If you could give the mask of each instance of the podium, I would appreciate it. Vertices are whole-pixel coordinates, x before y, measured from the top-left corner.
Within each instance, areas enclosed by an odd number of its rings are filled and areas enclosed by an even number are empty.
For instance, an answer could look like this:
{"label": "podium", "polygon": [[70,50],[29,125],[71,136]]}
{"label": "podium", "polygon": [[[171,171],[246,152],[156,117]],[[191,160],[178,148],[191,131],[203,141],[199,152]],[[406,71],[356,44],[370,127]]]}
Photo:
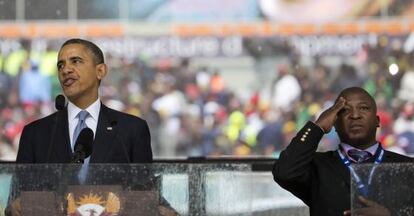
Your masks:
{"label": "podium", "polygon": [[[356,175],[351,173],[351,210],[355,211],[366,206],[359,198],[361,196],[373,202],[383,211],[388,211],[394,216],[410,216],[414,215],[414,165],[411,163],[388,163],[379,165],[369,164],[358,164],[352,165],[355,171]],[[363,188],[360,183],[364,184]]]}
{"label": "podium", "polygon": [[[8,177],[9,182],[3,182],[2,187],[9,187],[8,205],[14,202],[18,202],[22,215],[42,216],[49,215],[67,215],[74,216],[93,215],[97,216],[102,215],[106,216],[115,215],[157,215],[159,206],[164,206],[170,208],[167,201],[163,200],[159,195],[159,177],[154,173],[150,166],[140,165],[113,165],[109,164],[89,165],[85,182],[80,183],[79,176],[81,165],[49,164],[47,165],[18,165],[3,167],[1,176]],[[6,206],[5,201],[2,206]]]}
{"label": "podium", "polygon": [[[250,173],[251,167],[247,164],[101,164],[90,164],[85,181],[80,184],[79,177],[81,165],[71,164],[2,164],[0,168],[0,215],[4,215],[5,207],[9,209],[17,203],[21,209],[21,215],[28,215],[32,216],[41,215],[97,216],[134,215],[161,215],[162,209],[172,215],[233,215],[231,214],[222,214],[219,209],[209,209],[205,207],[209,202],[220,203],[227,207],[229,203],[228,198],[232,194],[225,194],[221,199],[216,188],[224,182],[228,182],[242,173]],[[251,210],[245,208],[244,212],[248,215]]]}

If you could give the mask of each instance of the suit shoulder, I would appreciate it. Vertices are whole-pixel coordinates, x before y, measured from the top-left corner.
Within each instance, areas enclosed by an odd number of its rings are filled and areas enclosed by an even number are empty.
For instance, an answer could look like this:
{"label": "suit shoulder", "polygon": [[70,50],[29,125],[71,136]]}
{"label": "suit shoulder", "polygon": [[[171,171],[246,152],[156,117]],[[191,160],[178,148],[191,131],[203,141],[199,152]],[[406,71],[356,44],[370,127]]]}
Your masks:
{"label": "suit shoulder", "polygon": [[48,125],[52,123],[55,118],[55,117],[57,113],[56,112],[47,116],[33,121],[25,125],[26,128],[33,128],[40,127],[42,125]]}
{"label": "suit shoulder", "polygon": [[337,157],[337,152],[336,150],[334,151],[318,152],[315,153],[315,155],[314,159],[320,161],[332,160],[333,159]]}
{"label": "suit shoulder", "polygon": [[385,153],[386,153],[385,156],[388,160],[388,161],[393,162],[404,162],[402,163],[410,162],[414,162],[414,158],[389,151],[386,150]]}
{"label": "suit shoulder", "polygon": [[138,122],[145,123],[147,122],[145,120],[141,118],[130,114],[115,110],[111,108],[107,107],[104,108],[107,109],[106,112],[115,117],[118,119],[123,120],[134,122]]}

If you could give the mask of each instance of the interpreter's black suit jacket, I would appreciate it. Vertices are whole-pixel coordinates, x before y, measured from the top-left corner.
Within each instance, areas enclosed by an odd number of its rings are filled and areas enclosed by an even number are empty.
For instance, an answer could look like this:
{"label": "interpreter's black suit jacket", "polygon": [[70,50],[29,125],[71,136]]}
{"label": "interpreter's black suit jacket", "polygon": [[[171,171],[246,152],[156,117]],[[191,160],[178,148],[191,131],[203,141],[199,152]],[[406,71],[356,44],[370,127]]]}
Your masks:
{"label": "interpreter's black suit jacket", "polygon": [[[90,159],[90,163],[148,163],[152,162],[152,153],[150,141],[150,132],[147,124],[143,119],[111,109],[102,104],[99,115],[96,132],[93,144],[93,151]],[[46,117],[33,122],[24,127],[20,141],[16,163],[70,163],[72,156],[69,135],[67,109],[64,110],[54,113]],[[56,131],[53,144],[50,146],[53,132],[56,126]]]}
{"label": "interpreter's black suit jacket", "polygon": [[[350,201],[350,173],[347,167],[344,165],[336,151],[332,151],[321,153],[316,152],[318,144],[324,134],[322,130],[312,122],[308,122],[297,134],[292,140],[288,147],[282,152],[279,159],[274,163],[273,173],[274,179],[280,186],[289,191],[304,202],[310,209],[310,215],[317,216],[334,216],[343,215],[344,210],[349,210],[351,206]],[[384,163],[397,162],[413,162],[414,159],[387,151],[385,151],[383,161]],[[373,162],[373,159],[367,162]]]}

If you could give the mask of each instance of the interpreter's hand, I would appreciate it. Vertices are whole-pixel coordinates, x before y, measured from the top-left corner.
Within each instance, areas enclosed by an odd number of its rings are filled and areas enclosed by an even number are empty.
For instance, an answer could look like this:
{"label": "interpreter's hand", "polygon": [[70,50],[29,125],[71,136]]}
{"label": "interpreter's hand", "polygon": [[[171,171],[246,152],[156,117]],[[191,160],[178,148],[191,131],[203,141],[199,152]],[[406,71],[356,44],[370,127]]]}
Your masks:
{"label": "interpreter's hand", "polygon": [[170,207],[168,207],[160,205],[161,206],[158,206],[159,215],[164,216],[177,216],[179,215],[175,210]]}
{"label": "interpreter's hand", "polygon": [[315,124],[319,126],[324,132],[324,133],[328,133],[332,128],[337,118],[337,116],[340,111],[345,105],[346,101],[345,98],[341,97],[340,97],[335,104],[323,112],[316,121]]}
{"label": "interpreter's hand", "polygon": [[16,216],[20,216],[21,214],[21,202],[20,198],[16,198],[18,199],[13,200],[7,208],[6,213],[5,215]]}
{"label": "interpreter's hand", "polygon": [[373,201],[367,199],[361,196],[358,196],[359,199],[366,207],[355,209],[351,211],[352,210],[348,210],[344,212],[344,215],[349,216],[349,215],[356,216],[391,216],[391,212],[388,209],[381,205]]}

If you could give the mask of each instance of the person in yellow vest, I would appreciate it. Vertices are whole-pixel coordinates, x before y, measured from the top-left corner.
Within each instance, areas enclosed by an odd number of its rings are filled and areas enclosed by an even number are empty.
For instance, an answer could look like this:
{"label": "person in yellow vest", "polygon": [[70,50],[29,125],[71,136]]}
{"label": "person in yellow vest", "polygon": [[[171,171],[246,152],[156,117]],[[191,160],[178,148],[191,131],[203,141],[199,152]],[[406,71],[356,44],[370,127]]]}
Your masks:
{"label": "person in yellow vest", "polygon": [[17,50],[11,52],[5,59],[4,66],[4,70],[9,76],[14,77],[18,75],[21,69],[22,64],[28,59],[31,48],[30,47],[30,41],[26,40],[21,40],[21,48]]}

